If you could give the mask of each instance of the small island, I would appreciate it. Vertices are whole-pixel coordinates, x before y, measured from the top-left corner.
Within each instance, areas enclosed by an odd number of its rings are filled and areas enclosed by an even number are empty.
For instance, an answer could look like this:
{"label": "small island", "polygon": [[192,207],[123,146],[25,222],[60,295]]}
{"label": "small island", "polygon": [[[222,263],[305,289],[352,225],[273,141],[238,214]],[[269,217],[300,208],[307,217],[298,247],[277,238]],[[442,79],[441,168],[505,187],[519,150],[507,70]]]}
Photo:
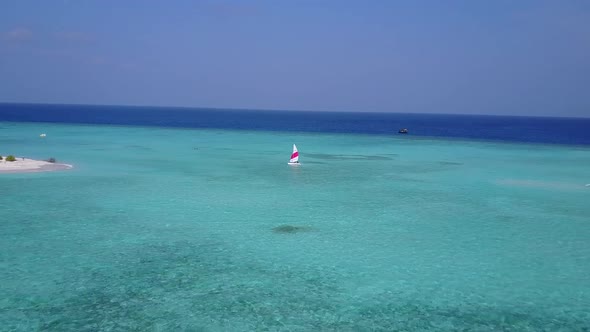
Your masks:
{"label": "small island", "polygon": [[56,163],[54,158],[51,158],[46,161],[40,160],[35,160],[22,157],[16,157],[12,155],[5,156],[0,154],[0,173],[22,173],[39,172],[63,170],[71,169],[74,166],[67,164]]}

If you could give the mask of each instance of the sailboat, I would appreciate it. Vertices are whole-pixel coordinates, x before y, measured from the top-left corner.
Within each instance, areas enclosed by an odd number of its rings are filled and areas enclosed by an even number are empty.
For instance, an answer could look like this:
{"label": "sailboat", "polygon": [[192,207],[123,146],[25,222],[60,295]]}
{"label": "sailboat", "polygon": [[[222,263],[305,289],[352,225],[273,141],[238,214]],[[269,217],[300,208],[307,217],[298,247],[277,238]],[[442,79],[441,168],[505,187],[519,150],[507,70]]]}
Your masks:
{"label": "sailboat", "polygon": [[288,164],[291,165],[299,165],[299,154],[297,148],[295,144],[293,144],[293,151],[291,155],[291,157]]}

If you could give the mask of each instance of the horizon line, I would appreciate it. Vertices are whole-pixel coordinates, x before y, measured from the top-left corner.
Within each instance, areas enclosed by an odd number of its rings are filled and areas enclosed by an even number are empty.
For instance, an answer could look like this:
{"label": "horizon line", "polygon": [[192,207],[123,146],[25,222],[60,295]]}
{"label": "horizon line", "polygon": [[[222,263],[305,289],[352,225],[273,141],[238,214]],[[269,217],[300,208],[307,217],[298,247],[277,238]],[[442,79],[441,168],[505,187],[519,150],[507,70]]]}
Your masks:
{"label": "horizon line", "polygon": [[65,106],[80,106],[103,107],[120,107],[143,108],[171,108],[193,110],[248,111],[283,112],[332,113],[372,114],[396,114],[435,115],[475,116],[494,117],[508,117],[531,118],[555,118],[578,119],[590,119],[590,115],[586,116],[567,116],[545,115],[517,115],[495,114],[450,113],[415,112],[378,111],[362,111],[340,110],[336,111],[326,110],[281,109],[259,108],[242,108],[230,107],[226,108],[220,107],[195,106],[151,105],[125,104],[94,104],[72,103],[58,103],[36,102],[8,102],[0,101],[0,105],[12,104],[19,105],[42,105]]}

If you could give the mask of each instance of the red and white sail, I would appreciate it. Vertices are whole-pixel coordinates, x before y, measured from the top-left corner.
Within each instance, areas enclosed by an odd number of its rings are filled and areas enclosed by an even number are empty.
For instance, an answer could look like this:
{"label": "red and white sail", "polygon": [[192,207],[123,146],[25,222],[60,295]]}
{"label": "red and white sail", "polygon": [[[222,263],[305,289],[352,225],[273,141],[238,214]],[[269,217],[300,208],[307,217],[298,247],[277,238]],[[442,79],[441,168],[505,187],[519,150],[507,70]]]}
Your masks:
{"label": "red and white sail", "polygon": [[298,163],[299,159],[299,154],[297,148],[295,144],[293,144],[293,151],[291,155],[291,157],[289,163]]}

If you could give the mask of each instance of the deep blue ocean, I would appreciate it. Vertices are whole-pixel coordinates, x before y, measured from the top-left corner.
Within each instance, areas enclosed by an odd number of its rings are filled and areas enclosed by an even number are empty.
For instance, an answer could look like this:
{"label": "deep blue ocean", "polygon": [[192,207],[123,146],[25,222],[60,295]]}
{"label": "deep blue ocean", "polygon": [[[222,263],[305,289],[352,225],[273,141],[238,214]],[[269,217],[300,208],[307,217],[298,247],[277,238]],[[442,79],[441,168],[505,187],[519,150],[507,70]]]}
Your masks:
{"label": "deep blue ocean", "polygon": [[397,135],[399,128],[408,128],[410,135],[415,136],[507,141],[512,142],[582,145],[590,145],[590,118],[526,117],[436,114],[324,112],[240,110],[196,108],[123,106],[68,105],[46,104],[24,104],[0,103],[0,121],[11,122],[36,122],[151,126],[181,128],[196,128],[275,131],[372,134],[379,135]]}

